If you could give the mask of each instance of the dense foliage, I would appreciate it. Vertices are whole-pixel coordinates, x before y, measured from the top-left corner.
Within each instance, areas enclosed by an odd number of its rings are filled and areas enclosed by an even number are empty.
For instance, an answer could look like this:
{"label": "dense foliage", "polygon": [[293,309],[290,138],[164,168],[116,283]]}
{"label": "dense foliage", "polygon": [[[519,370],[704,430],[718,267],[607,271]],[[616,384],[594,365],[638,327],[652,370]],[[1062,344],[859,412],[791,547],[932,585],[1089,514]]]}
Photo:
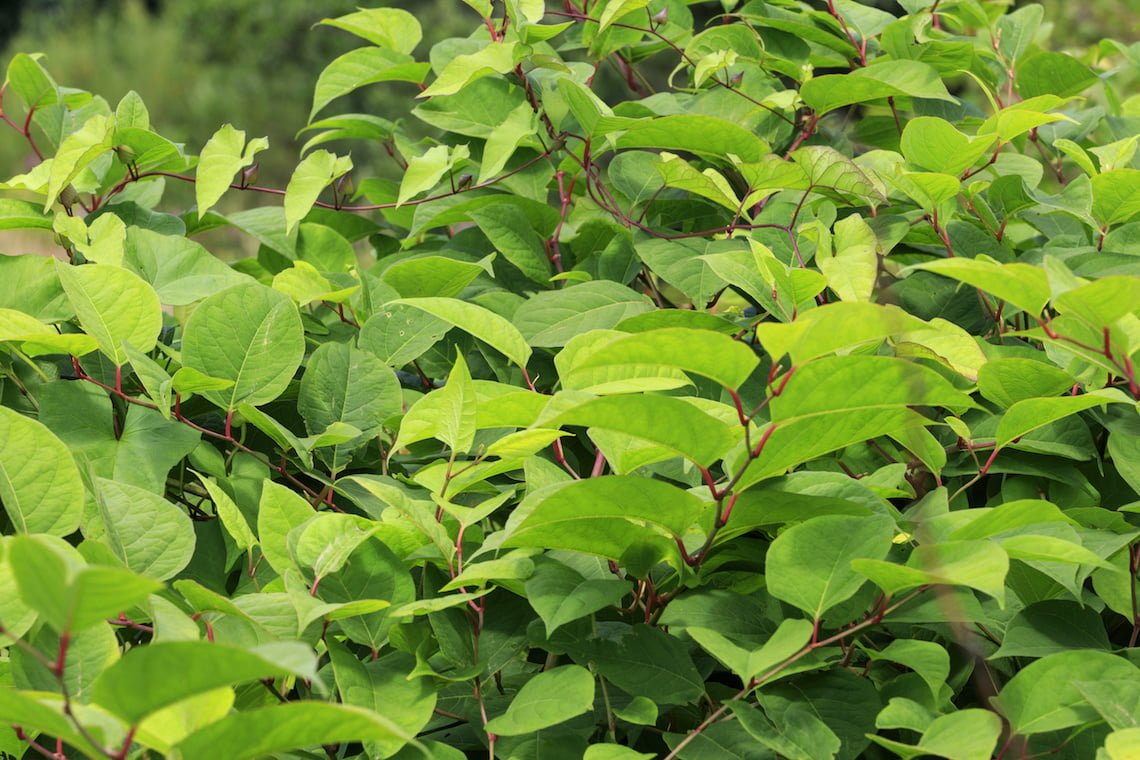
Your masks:
{"label": "dense foliage", "polygon": [[[269,3],[246,0],[200,0],[162,3],[147,0],[10,0],[23,12],[5,11],[5,21],[20,20],[20,24],[0,24],[0,62],[21,51],[42,51],[56,81],[96,92],[114,103],[132,89],[140,95],[165,137],[200,148],[220,125],[231,120],[251,134],[268,137],[274,149],[261,155],[261,180],[285,186],[306,136],[296,134],[309,115],[308,95],[324,65],[358,44],[350,35],[311,29],[322,18],[352,12],[362,3],[352,0],[275,0]],[[402,0],[390,4],[414,10],[425,29],[425,44],[470,31],[470,14],[453,12],[455,0]],[[378,111],[392,102],[385,87],[363,88],[345,97],[339,104],[341,111]],[[9,165],[3,177],[13,174],[27,153],[26,146],[15,140],[1,140],[0,166]],[[389,168],[377,146],[358,143],[352,149],[358,166],[369,163],[373,172]],[[232,210],[257,205],[261,198],[238,193],[223,199],[222,208]],[[167,198],[167,204],[188,205],[193,194],[183,189]],[[394,164],[385,176],[397,177]],[[16,35],[5,41],[8,30]]]}
{"label": "dense foliage", "polygon": [[[325,23],[368,43],[332,60],[318,78],[301,160],[283,190],[257,183],[257,163],[268,142],[225,124],[196,154],[156,132],[142,99],[132,92],[116,104],[58,84],[35,54],[11,58],[0,107],[10,135],[34,154],[33,169],[0,185],[0,229],[54,234],[59,256],[0,256],[0,645],[0,750],[49,758],[684,758],[1133,758],[1140,743],[1140,500],[1140,310],[1140,96],[1135,95],[1140,48],[1107,41],[1078,54],[1050,50],[1041,7],[968,0],[900,0],[904,17],[849,0],[706,3],[707,27],[683,0],[464,0],[474,32],[423,49],[419,22],[399,8],[364,9]],[[257,256],[226,264],[197,241],[224,227],[257,241]],[[382,113],[336,113],[336,104],[366,85],[401,103]],[[398,182],[328,147],[376,145],[399,167]],[[212,210],[227,191],[262,198],[262,206],[230,214]],[[599,97],[594,78],[611,69],[627,84],[620,98]],[[163,199],[170,186],[191,187],[197,205],[182,212]]]}

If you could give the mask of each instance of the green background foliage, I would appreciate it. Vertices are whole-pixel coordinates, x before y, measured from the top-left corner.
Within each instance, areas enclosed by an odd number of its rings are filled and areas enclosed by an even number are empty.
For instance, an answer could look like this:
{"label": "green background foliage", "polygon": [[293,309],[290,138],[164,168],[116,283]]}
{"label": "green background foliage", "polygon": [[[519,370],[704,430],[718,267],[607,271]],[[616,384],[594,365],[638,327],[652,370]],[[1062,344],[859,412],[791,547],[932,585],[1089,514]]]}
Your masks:
{"label": "green background foliage", "polygon": [[[0,750],[46,757],[622,758],[1131,758],[1140,739],[1137,578],[1140,567],[1140,257],[1140,44],[1071,37],[1036,4],[908,0],[892,11],[862,3],[465,0],[428,25],[439,5],[366,9],[313,20],[305,3],[233,5],[117,5],[91,27],[108,60],[154,48],[154,72],[180,64],[222,111],[168,131],[191,94],[82,90],[38,53],[11,55],[2,92],[3,134],[31,158],[0,185],[0,232],[43,245],[50,256],[5,249],[0,267]],[[261,25],[294,31],[316,20],[322,26],[278,48],[243,44]],[[66,3],[24,28],[72,29]],[[188,21],[201,27],[179,58]]]}

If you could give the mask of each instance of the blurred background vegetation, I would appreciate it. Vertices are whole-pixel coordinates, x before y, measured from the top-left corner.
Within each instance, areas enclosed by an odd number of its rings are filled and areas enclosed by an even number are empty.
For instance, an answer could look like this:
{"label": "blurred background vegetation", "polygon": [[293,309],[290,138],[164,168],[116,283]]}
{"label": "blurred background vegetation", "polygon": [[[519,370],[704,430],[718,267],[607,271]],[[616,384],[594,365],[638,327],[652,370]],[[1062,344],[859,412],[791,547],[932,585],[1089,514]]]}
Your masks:
{"label": "blurred background vegetation", "polygon": [[[273,148],[262,156],[261,183],[283,186],[299,155],[294,133],[306,123],[313,85],[323,66],[361,42],[337,29],[312,26],[324,18],[345,14],[362,5],[392,5],[413,11],[426,32],[420,55],[439,39],[470,33],[476,17],[461,0],[119,0],[0,0],[0,65],[16,52],[42,52],[57,82],[103,95],[112,105],[131,88],[140,93],[159,131],[195,152],[222,123],[231,122],[251,136],[267,135]],[[1053,44],[1076,48],[1111,35],[1125,42],[1135,42],[1140,28],[1140,0],[1041,0],[1055,26]],[[334,112],[363,111],[393,118],[405,113],[410,97],[401,96],[394,109],[391,100],[399,85],[365,88],[340,102]],[[0,174],[7,176],[26,169],[26,146],[12,134],[0,133]],[[357,146],[354,158],[360,168],[381,155],[361,155]],[[893,0],[876,0],[872,3],[899,11]],[[703,3],[707,16],[719,10],[716,3]]]}
{"label": "blurred background vegetation", "polygon": [[[364,4],[358,0],[51,0],[0,0],[14,9],[0,12],[0,60],[6,68],[8,58],[16,52],[43,52],[46,66],[59,84],[87,90],[106,98],[113,106],[128,90],[136,90],[146,103],[157,130],[196,153],[217,128],[228,121],[251,136],[268,136],[272,149],[262,155],[262,183],[283,186],[297,160],[299,144],[293,137],[306,123],[317,75],[333,58],[363,43],[333,27],[312,27],[322,19],[349,13]],[[424,23],[425,35],[437,39],[466,33],[474,14],[454,12],[460,0],[406,0],[388,4],[414,10]],[[0,134],[0,172],[7,176],[21,169],[26,147]],[[386,88],[366,88],[352,98],[345,98],[338,112],[361,109],[384,115],[384,104],[377,99]]]}

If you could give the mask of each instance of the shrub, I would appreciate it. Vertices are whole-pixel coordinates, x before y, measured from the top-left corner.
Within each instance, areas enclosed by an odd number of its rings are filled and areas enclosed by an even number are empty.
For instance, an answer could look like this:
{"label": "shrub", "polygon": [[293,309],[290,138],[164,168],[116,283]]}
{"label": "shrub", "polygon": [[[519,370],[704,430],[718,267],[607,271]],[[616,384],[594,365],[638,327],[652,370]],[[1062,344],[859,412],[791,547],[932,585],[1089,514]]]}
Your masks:
{"label": "shrub", "polygon": [[[579,758],[1132,757],[1140,728],[1138,571],[1140,215],[1135,47],[1106,41],[1078,57],[1046,48],[1039,5],[905,0],[905,17],[856,3],[732,2],[704,28],[683,0],[564,2],[466,0],[476,31],[417,53],[419,22],[396,8],[364,10],[328,22],[368,43],[332,61],[318,78],[304,153],[284,190],[258,185],[256,163],[267,142],[226,124],[194,155],[154,131],[142,98],[130,92],[117,104],[57,84],[35,55],[13,57],[4,90],[4,120],[42,161],[4,185],[0,228],[54,234],[60,257],[0,257],[0,501],[0,631],[8,652],[0,695],[1,749],[50,757],[420,757]],[[341,97],[378,82],[414,109],[332,115]],[[260,245],[256,257],[225,264],[194,239],[220,227],[238,230]],[[393,157],[400,181],[358,170],[330,141],[377,144]],[[265,205],[232,214],[210,210],[230,190],[264,198]],[[192,186],[197,206],[180,212],[162,201],[168,185]],[[602,99],[591,85],[611,68],[628,91]]]}

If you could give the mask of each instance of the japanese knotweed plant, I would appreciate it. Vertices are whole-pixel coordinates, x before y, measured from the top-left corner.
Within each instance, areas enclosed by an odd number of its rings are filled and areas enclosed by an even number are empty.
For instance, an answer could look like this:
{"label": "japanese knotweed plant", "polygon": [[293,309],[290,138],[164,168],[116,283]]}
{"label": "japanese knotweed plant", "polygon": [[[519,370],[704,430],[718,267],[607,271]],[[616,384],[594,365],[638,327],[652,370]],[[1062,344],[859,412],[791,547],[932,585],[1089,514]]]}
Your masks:
{"label": "japanese knotweed plant", "polygon": [[[425,48],[414,16],[382,7],[323,22],[365,42],[320,73],[301,160],[284,190],[257,185],[256,157],[268,144],[226,124],[196,154],[157,133],[138,94],[116,104],[57,84],[35,54],[9,61],[1,116],[37,162],[2,186],[0,230],[40,230],[58,254],[0,256],[0,496],[4,509],[0,562],[0,748],[13,756],[60,758],[663,758],[1135,758],[1140,741],[1140,417],[1140,160],[1139,46],[1106,41],[1087,51],[1052,50],[1040,6],[976,0],[900,0],[903,16],[855,2],[627,0],[466,0],[473,33]],[[381,82],[393,105],[382,114],[334,113],[338,98]],[[257,255],[228,263],[209,253],[221,227],[246,237]],[[353,141],[383,147],[393,166],[352,167]],[[265,200],[240,212],[212,210],[227,192]],[[164,190],[191,189],[196,206],[172,209]]]}

